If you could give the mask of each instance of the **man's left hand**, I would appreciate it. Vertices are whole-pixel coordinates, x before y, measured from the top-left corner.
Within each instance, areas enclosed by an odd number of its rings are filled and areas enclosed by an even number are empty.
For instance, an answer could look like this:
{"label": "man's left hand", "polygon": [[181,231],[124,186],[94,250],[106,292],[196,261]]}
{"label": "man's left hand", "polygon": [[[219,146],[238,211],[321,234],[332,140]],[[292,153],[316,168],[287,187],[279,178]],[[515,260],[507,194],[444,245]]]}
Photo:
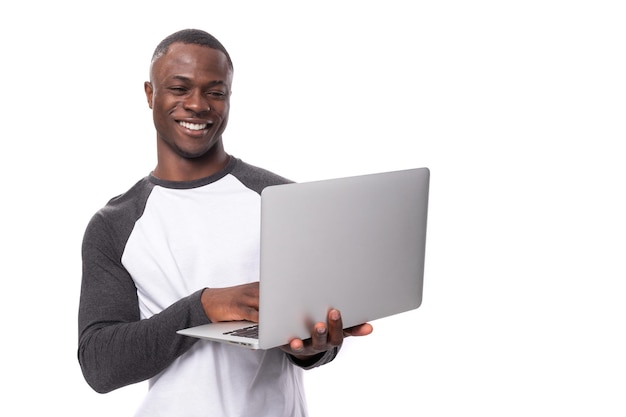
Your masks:
{"label": "man's left hand", "polygon": [[364,336],[368,335],[373,331],[373,327],[368,323],[366,323],[345,329],[343,329],[341,314],[337,309],[331,309],[328,314],[327,323],[319,322],[313,326],[310,339],[302,340],[297,338],[290,341],[290,343],[281,347],[282,350],[300,360],[307,360],[308,358],[342,345],[344,337],[353,336]]}

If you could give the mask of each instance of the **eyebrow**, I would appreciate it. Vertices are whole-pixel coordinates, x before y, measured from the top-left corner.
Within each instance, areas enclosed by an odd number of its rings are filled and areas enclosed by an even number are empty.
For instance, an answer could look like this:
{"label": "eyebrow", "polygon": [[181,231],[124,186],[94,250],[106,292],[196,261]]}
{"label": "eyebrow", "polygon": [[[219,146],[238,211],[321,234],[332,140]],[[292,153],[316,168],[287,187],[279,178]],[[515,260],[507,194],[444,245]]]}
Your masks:
{"label": "eyebrow", "polygon": [[[178,80],[185,82],[191,82],[192,80],[188,77],[181,75],[175,75],[171,77],[171,79]],[[222,85],[227,86],[226,82],[221,80],[214,80],[216,81],[211,81],[208,85],[209,87],[213,87],[218,85]]]}

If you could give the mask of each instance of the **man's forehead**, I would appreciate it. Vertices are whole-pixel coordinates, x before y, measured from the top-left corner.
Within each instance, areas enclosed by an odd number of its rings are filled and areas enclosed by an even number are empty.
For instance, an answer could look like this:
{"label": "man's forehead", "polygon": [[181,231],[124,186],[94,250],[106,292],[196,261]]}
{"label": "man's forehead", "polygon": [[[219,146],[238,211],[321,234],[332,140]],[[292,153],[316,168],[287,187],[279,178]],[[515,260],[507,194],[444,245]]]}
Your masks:
{"label": "man's forehead", "polygon": [[151,66],[151,75],[171,76],[173,72],[192,70],[205,70],[212,73],[221,72],[230,79],[233,75],[226,55],[222,51],[202,45],[179,43],[173,43],[168,49],[166,53],[154,60]]}

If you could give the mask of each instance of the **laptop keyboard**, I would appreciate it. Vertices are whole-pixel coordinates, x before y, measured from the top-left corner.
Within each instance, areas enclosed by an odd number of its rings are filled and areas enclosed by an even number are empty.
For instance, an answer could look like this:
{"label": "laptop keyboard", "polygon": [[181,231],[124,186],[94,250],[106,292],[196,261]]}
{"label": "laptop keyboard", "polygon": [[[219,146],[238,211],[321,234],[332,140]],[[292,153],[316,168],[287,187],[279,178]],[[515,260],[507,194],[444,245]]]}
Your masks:
{"label": "laptop keyboard", "polygon": [[226,335],[231,335],[235,336],[252,338],[257,339],[258,337],[258,325],[252,325],[247,327],[227,332],[223,333]]}

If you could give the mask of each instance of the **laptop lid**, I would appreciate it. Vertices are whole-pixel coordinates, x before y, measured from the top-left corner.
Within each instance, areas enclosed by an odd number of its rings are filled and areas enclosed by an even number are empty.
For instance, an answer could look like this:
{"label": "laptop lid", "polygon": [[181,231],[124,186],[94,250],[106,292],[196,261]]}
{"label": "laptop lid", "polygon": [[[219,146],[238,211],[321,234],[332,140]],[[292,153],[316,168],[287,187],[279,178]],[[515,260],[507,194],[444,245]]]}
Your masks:
{"label": "laptop lid", "polygon": [[[263,189],[261,204],[260,295],[258,342],[226,335],[230,342],[253,348],[267,349],[285,344],[295,337],[305,339],[310,337],[310,325],[325,320],[329,309],[336,308],[341,311],[344,326],[349,327],[418,308],[421,304],[422,296],[430,171],[426,168],[412,169],[309,182],[271,186]],[[215,341],[223,336],[210,334],[210,328],[219,327],[218,333],[229,333],[228,325],[240,326],[242,323],[214,323],[178,332]]]}

